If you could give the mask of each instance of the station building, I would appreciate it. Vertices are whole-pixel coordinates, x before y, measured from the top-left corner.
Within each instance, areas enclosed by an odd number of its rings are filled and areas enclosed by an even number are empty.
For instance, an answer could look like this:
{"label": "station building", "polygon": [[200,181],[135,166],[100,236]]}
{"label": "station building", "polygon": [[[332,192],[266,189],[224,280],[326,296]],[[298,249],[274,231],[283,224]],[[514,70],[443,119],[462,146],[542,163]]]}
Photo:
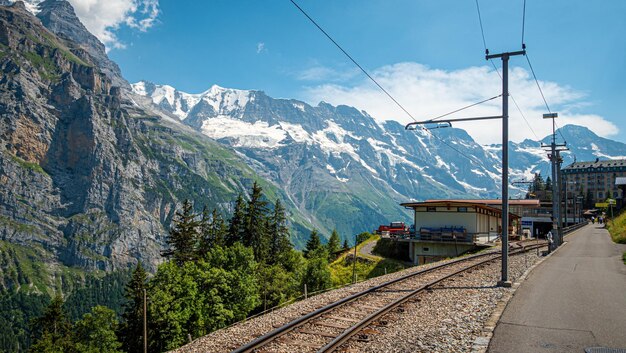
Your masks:
{"label": "station building", "polygon": [[[414,210],[414,220],[413,231],[410,236],[399,240],[400,241],[409,242],[409,257],[414,264],[421,264],[428,263],[448,257],[454,257],[480,246],[484,246],[498,239],[502,231],[501,219],[502,215],[501,209],[488,204],[497,201],[501,204],[501,200],[428,200],[430,201],[405,203],[400,205]],[[521,233],[521,216],[509,211],[509,237],[519,237]]]}

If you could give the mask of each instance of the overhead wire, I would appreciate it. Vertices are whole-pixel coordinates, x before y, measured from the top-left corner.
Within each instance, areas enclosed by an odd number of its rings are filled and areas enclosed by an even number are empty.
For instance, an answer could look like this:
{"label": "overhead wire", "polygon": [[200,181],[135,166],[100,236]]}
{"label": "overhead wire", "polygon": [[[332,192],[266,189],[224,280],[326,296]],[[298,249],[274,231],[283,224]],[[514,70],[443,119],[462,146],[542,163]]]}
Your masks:
{"label": "overhead wire", "polygon": [[445,117],[458,112],[472,107],[489,101],[493,100],[502,96],[502,94],[495,96],[476,103],[471,104],[453,111],[447,113],[436,117],[429,120],[432,121]]}
{"label": "overhead wire", "polygon": [[524,0],[523,4],[523,8],[522,25],[522,33],[521,40],[522,48],[525,48],[524,36],[525,32],[525,24],[526,6],[526,0]]}
{"label": "overhead wire", "polygon": [[477,9],[480,26],[483,44],[484,44],[485,52],[486,53],[488,53],[488,49],[487,49],[483,26],[481,13],[480,11],[480,7],[478,1],[479,0],[475,0],[476,5]]}
{"label": "overhead wire", "polygon": [[[538,136],[527,119],[525,115],[522,111],[519,105],[509,90],[509,95],[517,109],[520,114],[528,127],[537,140],[539,140]],[[484,27],[482,21],[481,13],[480,8],[479,1],[475,0],[479,21],[483,42],[485,53],[489,52],[486,44],[484,32]],[[524,36],[526,0],[524,0],[524,10],[522,29],[522,46],[525,47],[524,40]],[[502,81],[502,76],[497,68],[495,64],[491,59],[489,61]]]}
{"label": "overhead wire", "polygon": [[[379,88],[403,111],[412,119],[417,123],[417,119],[401,104],[381,85],[339,44],[311,17],[308,13],[293,0],[289,1],[306,17],[345,55]],[[421,127],[421,130],[426,132],[439,141],[463,156],[469,160],[476,159],[478,157],[470,157],[441,138],[425,127]],[[467,109],[465,107],[459,110]]]}

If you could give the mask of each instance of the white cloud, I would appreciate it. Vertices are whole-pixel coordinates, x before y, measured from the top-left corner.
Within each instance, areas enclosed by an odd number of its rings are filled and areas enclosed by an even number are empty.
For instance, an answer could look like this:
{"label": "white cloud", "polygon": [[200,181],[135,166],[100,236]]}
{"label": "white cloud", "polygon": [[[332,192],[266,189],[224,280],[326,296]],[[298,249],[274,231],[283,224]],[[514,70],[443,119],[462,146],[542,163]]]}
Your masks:
{"label": "white cloud", "polygon": [[[404,62],[380,68],[372,72],[373,77],[418,120],[426,120],[491,97],[499,95],[501,91],[501,79],[493,69],[486,66],[469,68],[453,71],[433,69],[421,64],[410,62]],[[304,99],[314,103],[324,101],[334,104],[348,104],[364,110],[379,120],[394,120],[404,123],[413,121],[378,88],[371,81],[364,79],[353,85],[326,84],[305,88]],[[598,115],[577,113],[582,107],[589,108],[584,94],[569,87],[552,82],[539,82],[552,110],[559,113],[558,125],[575,124],[585,126],[601,136],[607,137],[617,134],[619,130],[615,124]],[[542,118],[542,114],[547,112],[534,80],[525,69],[515,67],[509,72],[510,90],[532,128],[540,139],[551,133],[551,122]],[[501,122],[497,120],[455,123],[454,126],[465,129],[477,142],[484,144],[501,142]],[[516,108],[512,100],[509,100],[509,134],[512,141],[520,141],[526,138],[536,138]],[[451,117],[492,116],[501,115],[501,97],[483,104],[452,115]],[[312,74],[307,70],[302,73],[304,79]],[[324,73],[323,69],[316,69],[320,72]]]}
{"label": "white cloud", "polygon": [[265,44],[264,42],[260,42],[258,43],[257,44],[257,51],[256,49],[257,54],[259,54],[267,50],[265,48]]}
{"label": "white cloud", "polygon": [[[125,48],[124,43],[120,42],[115,33],[122,25],[126,25],[132,28],[143,32],[154,25],[159,14],[159,0],[68,0],[73,6],[78,17],[88,30],[107,46],[107,49],[114,48]],[[27,0],[27,5],[31,11],[36,12],[36,5],[44,0]]]}
{"label": "white cloud", "polygon": [[115,33],[120,26],[124,24],[140,31],[145,31],[153,26],[159,13],[159,5],[158,0],[69,0],[75,9],[77,15],[90,32],[100,39],[108,48],[123,48],[124,44],[120,42]]}

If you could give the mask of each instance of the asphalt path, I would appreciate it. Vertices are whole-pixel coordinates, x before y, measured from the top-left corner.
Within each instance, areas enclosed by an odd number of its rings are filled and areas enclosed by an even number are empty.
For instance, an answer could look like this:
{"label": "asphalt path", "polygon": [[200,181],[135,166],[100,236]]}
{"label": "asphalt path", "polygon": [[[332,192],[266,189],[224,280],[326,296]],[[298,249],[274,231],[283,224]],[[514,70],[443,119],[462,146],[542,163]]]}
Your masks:
{"label": "asphalt path", "polygon": [[622,253],[626,250],[626,246],[613,243],[607,231],[597,224],[586,226],[565,238],[566,242],[560,249],[538,266],[533,271],[517,290],[500,318],[489,346],[488,352],[494,353],[499,352],[584,352],[584,348],[601,346],[626,349],[626,267],[622,260]]}

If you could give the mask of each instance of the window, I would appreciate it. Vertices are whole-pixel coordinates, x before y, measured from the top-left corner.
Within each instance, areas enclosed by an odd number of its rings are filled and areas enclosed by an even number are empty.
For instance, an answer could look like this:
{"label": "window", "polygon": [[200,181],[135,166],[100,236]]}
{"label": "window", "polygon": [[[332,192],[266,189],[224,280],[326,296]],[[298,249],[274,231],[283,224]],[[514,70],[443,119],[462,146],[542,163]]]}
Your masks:
{"label": "window", "polygon": [[436,212],[436,207],[432,206],[428,206],[427,208],[427,212]]}
{"label": "window", "polygon": [[467,207],[458,207],[457,210],[459,212],[467,212]]}

